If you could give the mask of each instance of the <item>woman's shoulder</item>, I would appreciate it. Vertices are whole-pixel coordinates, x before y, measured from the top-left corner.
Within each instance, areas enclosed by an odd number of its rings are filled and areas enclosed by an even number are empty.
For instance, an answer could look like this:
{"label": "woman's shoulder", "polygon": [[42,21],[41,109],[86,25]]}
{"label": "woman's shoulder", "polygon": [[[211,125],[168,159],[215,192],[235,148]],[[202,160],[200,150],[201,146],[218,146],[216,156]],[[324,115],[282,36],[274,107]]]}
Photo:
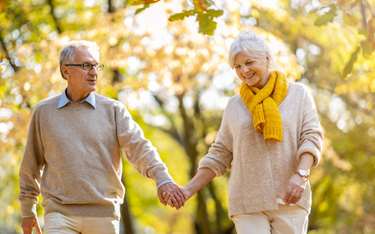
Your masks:
{"label": "woman's shoulder", "polygon": [[232,96],[229,100],[227,105],[227,109],[229,107],[238,105],[242,103],[243,105],[243,102],[241,98],[240,94],[239,94]]}
{"label": "woman's shoulder", "polygon": [[307,93],[305,92],[310,92],[308,87],[305,85],[299,82],[289,82],[288,94],[295,95],[299,95]]}

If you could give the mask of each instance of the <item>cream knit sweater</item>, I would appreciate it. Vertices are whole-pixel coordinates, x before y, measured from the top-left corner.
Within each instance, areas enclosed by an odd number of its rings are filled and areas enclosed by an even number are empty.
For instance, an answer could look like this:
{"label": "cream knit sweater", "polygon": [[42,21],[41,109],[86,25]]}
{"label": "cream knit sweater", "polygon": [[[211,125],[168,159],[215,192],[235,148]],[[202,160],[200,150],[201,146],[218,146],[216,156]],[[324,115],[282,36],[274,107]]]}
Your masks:
{"label": "cream knit sweater", "polygon": [[36,216],[36,204],[41,191],[43,199],[42,205],[45,209],[45,213],[54,212],[59,212],[66,215],[100,217],[120,217],[119,205],[123,202],[125,188],[121,182],[122,168],[120,149],[122,148],[128,161],[144,177],[155,179],[157,185],[166,180],[172,179],[165,165],[161,160],[156,150],[148,140],[144,138],[143,131],[132,119],[130,114],[123,104],[117,101],[95,94],[96,100],[96,110],[88,102],[78,103],[69,103],[58,110],[57,106],[61,95],[39,102],[35,108],[31,119],[25,151],[20,170],[20,192],[19,197],[21,204],[22,217]]}
{"label": "cream knit sweater", "polygon": [[[300,156],[304,153],[309,153],[314,156],[314,167],[318,166],[321,154],[323,136],[316,109],[311,93],[304,85],[290,82],[287,95],[278,108],[282,119],[283,138],[282,142],[267,142],[263,139],[263,135],[254,129],[252,116],[239,95],[231,97],[225,110],[221,126],[216,139],[209,150],[208,154],[200,161],[199,168],[210,168],[219,176],[224,175],[228,169],[232,169],[228,186],[229,216],[266,210],[278,209],[277,198],[284,199],[287,183],[295,172],[299,163]],[[310,184],[308,184],[303,196],[297,204],[309,212],[311,205],[311,191]]]}

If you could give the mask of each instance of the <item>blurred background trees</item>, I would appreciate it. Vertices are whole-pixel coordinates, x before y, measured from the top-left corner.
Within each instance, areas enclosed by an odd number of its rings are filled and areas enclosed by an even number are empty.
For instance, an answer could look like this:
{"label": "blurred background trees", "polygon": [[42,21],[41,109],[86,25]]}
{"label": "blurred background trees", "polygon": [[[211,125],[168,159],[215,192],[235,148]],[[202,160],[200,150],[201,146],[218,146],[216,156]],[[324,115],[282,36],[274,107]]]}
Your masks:
{"label": "blurred background trees", "polygon": [[[320,166],[312,171],[313,204],[308,233],[375,233],[374,153],[375,125],[374,121],[375,87],[375,34],[374,0],[235,0],[231,1],[217,0],[169,1],[147,0],[96,0],[74,1],[48,0],[0,0],[0,210],[0,233],[21,233],[20,205],[18,201],[18,172],[23,153],[30,117],[35,104],[43,99],[59,94],[65,89],[67,83],[60,77],[58,57],[62,46],[70,40],[93,40],[100,46],[101,62],[106,65],[99,78],[98,93],[119,100],[124,103],[156,147],[177,183],[184,186],[195,173],[199,159],[205,155],[219,128],[223,111],[229,98],[238,93],[239,80],[227,62],[228,47],[242,29],[250,29],[262,36],[270,45],[281,68],[291,81],[301,82],[310,87],[315,99],[325,134],[323,158]],[[235,233],[233,224],[228,217],[226,185],[230,174],[214,180],[187,202],[185,207],[177,212],[158,203],[154,181],[142,178],[124,161],[124,181],[126,188],[126,199],[122,209],[122,233],[195,233],[214,234]],[[43,224],[43,209],[38,206],[38,213]]]}

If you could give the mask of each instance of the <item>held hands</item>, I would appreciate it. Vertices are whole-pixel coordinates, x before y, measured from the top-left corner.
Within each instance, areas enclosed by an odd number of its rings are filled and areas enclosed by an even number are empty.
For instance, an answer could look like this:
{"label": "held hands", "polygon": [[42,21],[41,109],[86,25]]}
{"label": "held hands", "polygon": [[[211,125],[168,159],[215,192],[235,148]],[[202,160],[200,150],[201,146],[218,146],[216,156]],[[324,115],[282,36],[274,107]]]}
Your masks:
{"label": "held hands", "polygon": [[[163,193],[164,202],[166,202],[169,206],[174,207],[175,207],[173,202],[172,202],[174,198],[173,194],[169,193]],[[182,187],[179,189],[181,189],[185,197],[185,201],[186,201],[191,197],[195,194],[194,193],[189,191],[187,188],[188,187]],[[178,210],[177,206],[176,209]]]}
{"label": "held hands", "polygon": [[300,174],[294,174],[289,181],[288,186],[287,184],[286,192],[285,196],[283,200],[284,201],[286,205],[295,204],[300,200],[305,190],[308,179],[299,175]]}
{"label": "held hands", "polygon": [[37,233],[40,234],[42,234],[41,228],[40,228],[37,217],[27,217],[29,218],[24,218],[22,219],[22,223],[21,225],[23,230],[23,234],[32,234],[33,232],[33,228],[35,228]]}
{"label": "held hands", "polygon": [[[185,201],[187,200],[186,196],[183,191],[182,188],[175,183],[173,182],[169,182],[159,187],[158,191],[157,192],[159,199],[159,200],[165,207],[168,203],[171,206],[176,208],[176,210],[180,209],[181,207],[185,205]],[[169,200],[165,200],[164,198],[165,194],[169,194],[170,195],[170,199]]]}

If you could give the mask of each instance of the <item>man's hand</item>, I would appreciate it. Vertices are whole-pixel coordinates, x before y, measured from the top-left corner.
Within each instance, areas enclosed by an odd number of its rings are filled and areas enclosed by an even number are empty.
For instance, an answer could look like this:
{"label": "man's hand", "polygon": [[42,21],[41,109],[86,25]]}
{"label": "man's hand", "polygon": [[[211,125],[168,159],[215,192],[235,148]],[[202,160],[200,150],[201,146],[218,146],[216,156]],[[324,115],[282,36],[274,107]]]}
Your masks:
{"label": "man's hand", "polygon": [[21,225],[23,230],[23,234],[32,234],[33,232],[32,233],[33,228],[35,228],[37,233],[40,234],[42,234],[37,217],[27,217],[29,218],[24,218],[22,219],[22,223]]}
{"label": "man's hand", "polygon": [[163,197],[163,193],[167,194],[171,194],[171,202],[173,205],[177,210],[181,208],[185,203],[186,197],[181,188],[177,184],[173,182],[169,182],[159,187],[157,194],[158,194],[159,200],[165,207],[167,205],[167,201],[165,201]]}

